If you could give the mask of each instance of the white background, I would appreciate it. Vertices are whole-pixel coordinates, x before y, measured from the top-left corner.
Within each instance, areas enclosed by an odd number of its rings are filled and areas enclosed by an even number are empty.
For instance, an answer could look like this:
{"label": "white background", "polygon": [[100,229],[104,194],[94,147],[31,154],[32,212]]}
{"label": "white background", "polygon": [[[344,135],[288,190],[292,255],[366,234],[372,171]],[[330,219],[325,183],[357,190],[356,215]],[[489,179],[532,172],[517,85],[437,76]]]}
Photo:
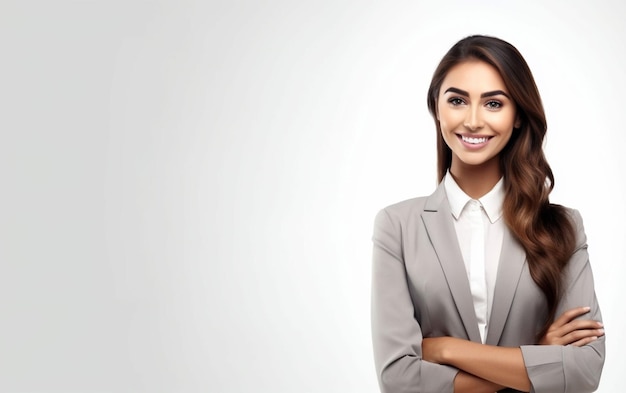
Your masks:
{"label": "white background", "polygon": [[430,2],[418,1],[240,1],[201,2],[107,1],[0,1],[0,392],[377,392],[369,331],[370,240],[374,215],[380,208],[403,199],[430,193],[436,186],[434,125],[426,110],[426,90],[435,66],[451,45],[464,36],[476,33],[496,35],[511,42],[524,54],[534,73],[547,110],[549,129],[546,151],[557,180],[552,201],[579,209],[583,215],[607,333],[607,357],[600,392],[622,391],[624,351],[625,208],[624,100],[626,77],[624,6],[617,1]]}

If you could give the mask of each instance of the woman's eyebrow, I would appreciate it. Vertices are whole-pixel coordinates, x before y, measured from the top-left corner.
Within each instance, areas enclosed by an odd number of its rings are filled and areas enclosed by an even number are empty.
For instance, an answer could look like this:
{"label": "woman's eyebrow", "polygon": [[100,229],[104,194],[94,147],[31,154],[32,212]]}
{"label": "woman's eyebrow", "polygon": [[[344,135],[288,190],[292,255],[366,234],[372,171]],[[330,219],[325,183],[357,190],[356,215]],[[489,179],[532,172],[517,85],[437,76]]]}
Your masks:
{"label": "woman's eyebrow", "polygon": [[[500,95],[502,95],[510,99],[509,95],[503,91],[501,90],[495,90],[488,92],[482,93],[480,97],[483,98],[495,96]],[[444,93],[444,94],[449,92],[456,93],[463,96],[469,97],[469,93],[468,92],[454,87],[449,87]]]}
{"label": "woman's eyebrow", "polygon": [[496,91],[492,91],[484,93],[481,94],[481,98],[490,97],[500,95],[502,95],[510,99],[510,97],[504,91],[500,90],[494,90]]}
{"label": "woman's eyebrow", "polygon": [[461,95],[469,97],[469,93],[465,91],[454,87],[449,87],[444,93],[444,94],[450,92],[456,93]]}

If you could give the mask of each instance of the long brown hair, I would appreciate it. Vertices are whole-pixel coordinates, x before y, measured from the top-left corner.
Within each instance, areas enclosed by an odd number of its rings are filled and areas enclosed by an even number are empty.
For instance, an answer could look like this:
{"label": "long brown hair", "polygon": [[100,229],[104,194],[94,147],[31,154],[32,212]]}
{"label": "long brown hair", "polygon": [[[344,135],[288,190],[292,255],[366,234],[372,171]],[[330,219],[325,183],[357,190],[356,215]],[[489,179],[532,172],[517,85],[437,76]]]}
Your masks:
{"label": "long brown hair", "polygon": [[545,295],[549,314],[542,329],[538,332],[537,337],[543,336],[554,319],[557,305],[561,295],[561,274],[575,247],[575,230],[565,209],[549,202],[549,195],[554,186],[554,177],[543,151],[543,141],[548,127],[541,99],[532,74],[525,60],[515,47],[500,39],[487,36],[475,35],[463,39],[454,45],[443,58],[434,73],[428,93],[428,108],[436,123],[438,160],[438,181],[442,180],[451,165],[452,152],[443,139],[437,115],[437,101],[442,83],[448,72],[453,66],[468,60],[478,60],[486,62],[498,70],[515,104],[520,126],[514,130],[511,138],[499,156],[501,169],[504,176],[505,198],[503,204],[503,216],[507,226],[525,250],[529,269],[532,278]]}

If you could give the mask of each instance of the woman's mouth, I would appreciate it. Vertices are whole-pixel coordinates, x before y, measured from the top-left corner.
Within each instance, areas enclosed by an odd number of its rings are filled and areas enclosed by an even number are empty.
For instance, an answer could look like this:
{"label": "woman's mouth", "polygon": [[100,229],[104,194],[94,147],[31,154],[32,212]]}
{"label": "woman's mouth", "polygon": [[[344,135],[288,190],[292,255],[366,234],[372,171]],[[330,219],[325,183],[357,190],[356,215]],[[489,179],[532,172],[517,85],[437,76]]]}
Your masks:
{"label": "woman's mouth", "polygon": [[489,141],[492,137],[490,136],[475,136],[457,135],[463,144],[465,146],[470,149],[476,149],[481,148],[486,145],[487,145]]}
{"label": "woman's mouth", "polygon": [[481,144],[487,142],[489,139],[489,137],[469,137],[461,135],[461,138],[464,142],[472,144]]}

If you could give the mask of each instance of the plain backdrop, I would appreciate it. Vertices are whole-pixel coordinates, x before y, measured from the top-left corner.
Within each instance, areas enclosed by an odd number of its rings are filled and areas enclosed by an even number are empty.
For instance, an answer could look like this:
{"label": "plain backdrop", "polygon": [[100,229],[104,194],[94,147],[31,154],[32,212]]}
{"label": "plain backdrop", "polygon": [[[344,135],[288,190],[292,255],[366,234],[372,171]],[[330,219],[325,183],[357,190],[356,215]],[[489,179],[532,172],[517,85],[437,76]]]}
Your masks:
{"label": "plain backdrop", "polygon": [[432,192],[436,185],[434,124],[426,109],[426,91],[434,68],[451,45],[468,34],[492,34],[511,42],[525,55],[542,94],[549,124],[546,152],[557,179],[552,201],[579,209],[584,217],[593,269],[607,332],[607,358],[599,392],[622,391],[626,344],[624,330],[626,215],[624,97],[626,91],[625,6],[619,1],[310,1],[266,0],[202,1],[0,1],[0,392],[312,392],[378,392],[371,347],[369,314],[372,224],[377,210],[391,203]]}

